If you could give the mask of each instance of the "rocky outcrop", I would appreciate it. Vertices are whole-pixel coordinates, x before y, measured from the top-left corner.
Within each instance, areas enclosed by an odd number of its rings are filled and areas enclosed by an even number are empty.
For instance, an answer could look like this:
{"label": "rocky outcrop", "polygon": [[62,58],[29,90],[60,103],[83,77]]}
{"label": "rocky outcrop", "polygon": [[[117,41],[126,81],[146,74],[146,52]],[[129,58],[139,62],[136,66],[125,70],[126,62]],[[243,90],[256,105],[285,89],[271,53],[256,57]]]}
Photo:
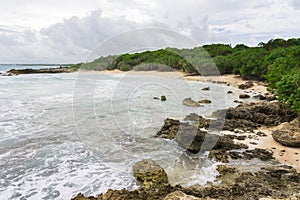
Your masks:
{"label": "rocky outcrop", "polygon": [[154,161],[149,159],[144,159],[144,160],[137,162],[133,167],[133,174],[137,181],[141,183],[142,187],[146,189],[156,187],[160,187],[163,185],[168,185],[168,178],[166,173],[164,169]]}
{"label": "rocky outcrop", "polygon": [[166,96],[162,95],[160,99],[162,100],[160,101],[166,101],[167,100]]}
{"label": "rocky outcrop", "polygon": [[203,99],[205,100],[201,100],[198,102],[204,104],[208,104],[212,103],[212,101],[207,99]]}
{"label": "rocky outcrop", "polygon": [[183,100],[183,105],[190,107],[203,107],[203,105],[200,105],[202,104],[198,102],[193,100],[192,98],[187,98]]}
{"label": "rocky outcrop", "polygon": [[238,96],[240,97],[238,98],[243,99],[247,99],[251,97],[247,94],[242,94]]}
{"label": "rocky outcrop", "polygon": [[124,189],[120,190],[113,190],[109,189],[105,194],[100,194],[100,195],[96,197],[90,196],[91,197],[86,197],[82,194],[81,193],[76,196],[71,200],[155,200],[163,200],[164,197],[173,192],[177,191],[181,191],[183,189],[179,186],[175,186],[173,187],[169,185],[164,185],[161,187],[157,188],[153,188],[147,189],[141,188],[135,189],[137,190],[129,191]]}
{"label": "rocky outcrop", "polygon": [[254,86],[253,82],[252,81],[248,81],[243,84],[239,85],[239,89],[244,89],[242,90],[247,89],[248,89]]}
{"label": "rocky outcrop", "polygon": [[283,123],[276,128],[277,129],[272,132],[272,136],[274,140],[285,146],[293,147],[297,147],[300,148],[300,119],[298,116],[298,118],[289,123],[287,122]]}
{"label": "rocky outcrop", "polygon": [[258,149],[258,148],[250,150],[246,149],[245,148],[247,147],[244,147],[244,150],[240,151],[235,151],[219,149],[215,149],[211,150],[209,154],[209,158],[213,159],[219,162],[225,163],[229,163],[230,160],[236,160],[238,159],[242,160],[242,159],[246,160],[250,160],[255,158],[264,161],[274,160],[273,153],[273,152],[263,149]]}
{"label": "rocky outcrop", "polygon": [[[143,160],[137,163],[133,167],[133,172],[135,177],[142,187],[132,191],[124,190],[108,190],[106,194],[101,194],[97,197],[85,197],[81,194],[77,195],[73,200],[106,200],[110,199],[123,200],[149,200],[156,199],[160,200],[179,199],[189,199],[193,200],[202,199],[234,200],[255,199],[298,199],[300,188],[300,174],[294,169],[290,167],[277,164],[273,157],[273,152],[263,149],[247,149],[247,145],[235,143],[234,140],[241,139],[245,139],[239,135],[227,135],[221,136],[209,133],[202,128],[207,128],[222,125],[213,120],[206,119],[194,113],[186,117],[184,122],[172,119],[166,119],[163,126],[156,136],[176,141],[182,147],[193,153],[197,153],[202,149],[206,149],[206,142],[213,144],[209,154],[209,158],[214,159],[220,162],[228,163],[230,160],[241,159],[247,160],[255,158],[259,159],[263,162],[269,161],[264,168],[239,171],[236,167],[222,165],[217,168],[219,174],[215,183],[209,183],[204,186],[196,185],[186,188],[179,186],[173,186],[169,185],[167,175],[164,169],[151,160]],[[272,126],[295,119],[296,113],[288,109],[282,108],[280,104],[275,102],[262,102],[243,104],[235,108],[230,108],[227,112],[224,109],[213,114],[217,118],[225,118],[225,127],[235,129],[242,126],[249,126],[252,128],[262,125],[267,125]],[[285,123],[280,126],[280,130],[291,129],[295,132],[299,132],[299,118],[289,123]],[[256,134],[263,136],[266,134],[260,133]]]}
{"label": "rocky outcrop", "polygon": [[62,67],[58,68],[54,68],[38,69],[13,69],[8,71],[7,73],[14,75],[25,74],[31,74],[48,73],[70,73],[78,71],[78,69],[65,67]]}
{"label": "rocky outcrop", "polygon": [[206,87],[202,88],[202,91],[209,91],[210,89],[210,87]]}
{"label": "rocky outcrop", "polygon": [[164,120],[164,123],[162,127],[158,133],[157,132],[156,137],[160,137],[165,139],[169,139],[171,140],[175,138],[177,133],[179,129],[179,125],[181,124],[179,120],[176,120],[167,118],[167,119]]}
{"label": "rocky outcrop", "polygon": [[211,198],[215,198],[219,200],[234,200],[257,199],[269,197],[274,198],[287,198],[291,196],[295,196],[299,193],[300,185],[300,175],[293,169],[289,167],[285,166],[274,166],[266,168],[262,168],[258,171],[252,172],[248,171],[244,172],[240,172],[234,168],[228,169],[222,169],[219,177],[217,178],[220,180],[227,180],[224,184],[216,185],[212,184],[204,187],[196,185],[189,188],[183,190],[184,194],[192,195],[196,197],[203,198],[207,197]]}
{"label": "rocky outcrop", "polygon": [[[297,197],[299,196],[300,186],[300,174],[290,167],[286,166],[274,166],[264,167],[257,171],[246,171],[240,172],[236,167],[220,166],[218,168],[219,175],[216,182],[208,184],[204,186],[196,185],[186,188],[179,186],[171,186],[167,184],[156,185],[156,187],[144,188],[139,188],[132,191],[124,190],[108,190],[105,194],[101,194],[96,197],[86,197],[80,193],[72,200],[107,200],[111,199],[116,200],[150,200],[155,199],[159,200],[180,199],[189,199],[193,200],[202,199],[234,200],[257,199],[267,198],[274,199],[287,199]],[[150,181],[154,178],[149,177]]]}
{"label": "rocky outcrop", "polygon": [[234,108],[230,108],[227,110],[219,110],[213,113],[212,116],[218,118],[224,118],[225,117],[224,130],[228,130],[232,131],[236,128],[237,129],[242,129],[246,131],[251,131],[256,128],[262,125],[270,126],[274,126],[278,125],[282,123],[291,121],[297,117],[297,113],[291,109],[285,108],[278,102],[257,102],[255,103],[244,103]]}
{"label": "rocky outcrop", "polygon": [[272,95],[265,95],[260,94],[253,96],[254,99],[263,100],[272,101],[277,100],[276,96]]}
{"label": "rocky outcrop", "polygon": [[[190,195],[186,195],[186,194],[180,191],[176,191],[174,192],[169,194],[162,200],[203,200],[202,198],[198,198]],[[208,198],[207,200],[209,200]]]}
{"label": "rocky outcrop", "polygon": [[209,133],[201,129],[203,126],[207,126],[208,122],[199,117],[202,122],[199,126],[192,125],[188,123],[177,121],[179,120],[166,119],[164,124],[161,129],[156,135],[156,137],[167,138],[165,139],[175,140],[180,146],[184,148],[188,151],[192,153],[197,153],[201,150],[205,151],[213,149],[216,150],[223,150],[225,151],[235,149],[247,148],[247,146],[242,144],[236,144],[231,136],[227,135],[221,136],[214,134]]}
{"label": "rocky outcrop", "polygon": [[199,128],[208,128],[210,124],[211,120],[209,119],[207,119],[195,113],[190,113],[192,114],[187,115],[184,120],[185,121],[191,122],[189,123]]}

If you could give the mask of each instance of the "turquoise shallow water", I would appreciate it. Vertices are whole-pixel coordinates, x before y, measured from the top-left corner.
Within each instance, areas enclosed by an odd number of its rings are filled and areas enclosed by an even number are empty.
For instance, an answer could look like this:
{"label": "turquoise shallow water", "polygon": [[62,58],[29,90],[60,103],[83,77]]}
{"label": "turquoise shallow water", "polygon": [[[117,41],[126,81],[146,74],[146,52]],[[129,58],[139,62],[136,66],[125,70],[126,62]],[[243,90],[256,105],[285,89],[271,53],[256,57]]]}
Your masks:
{"label": "turquoise shallow water", "polygon": [[[209,117],[212,111],[223,108],[227,108],[234,105],[233,100],[237,98],[238,92],[232,95],[226,95],[227,91],[235,89],[217,84],[190,82],[177,79],[146,75],[125,74],[74,73],[72,74],[47,74],[23,75],[8,77],[0,77],[0,169],[0,199],[68,199],[80,192],[89,195],[95,195],[105,191],[110,188],[117,189],[135,189],[137,185],[132,175],[131,166],[136,162],[145,158],[153,159],[166,168],[170,179],[173,184],[179,183],[185,185],[190,185],[196,183],[203,184],[208,181],[213,181],[216,174],[215,164],[207,160],[199,158],[193,158],[193,165],[188,165],[192,159],[173,141],[158,139],[153,137],[163,124],[163,120],[168,117],[183,119],[187,114],[194,112]],[[182,100],[188,97],[195,99],[210,99],[214,102],[199,109],[182,106]],[[152,99],[165,94],[168,100],[164,102]],[[208,92],[200,89],[208,86],[212,89]]]}

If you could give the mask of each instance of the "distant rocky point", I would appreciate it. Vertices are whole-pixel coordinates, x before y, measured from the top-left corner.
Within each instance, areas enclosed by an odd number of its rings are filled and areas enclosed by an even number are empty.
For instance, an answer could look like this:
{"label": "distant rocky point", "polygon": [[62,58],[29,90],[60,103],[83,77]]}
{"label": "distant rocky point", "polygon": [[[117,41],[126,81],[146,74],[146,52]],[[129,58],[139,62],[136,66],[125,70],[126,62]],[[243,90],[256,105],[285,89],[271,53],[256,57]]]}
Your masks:
{"label": "distant rocky point", "polygon": [[58,68],[54,68],[36,69],[12,69],[10,70],[6,73],[5,74],[13,75],[26,74],[31,74],[48,73],[69,73],[76,72],[78,69],[66,67],[60,67]]}

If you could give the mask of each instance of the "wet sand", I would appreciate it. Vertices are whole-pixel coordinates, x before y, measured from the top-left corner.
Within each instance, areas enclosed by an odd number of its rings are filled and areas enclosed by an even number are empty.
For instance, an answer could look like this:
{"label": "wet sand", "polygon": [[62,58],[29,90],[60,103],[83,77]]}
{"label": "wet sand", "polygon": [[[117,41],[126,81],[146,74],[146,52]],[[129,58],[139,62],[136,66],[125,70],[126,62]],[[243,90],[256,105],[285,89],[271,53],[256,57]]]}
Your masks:
{"label": "wet sand", "polygon": [[257,136],[252,139],[246,139],[246,140],[242,142],[245,143],[252,149],[256,148],[260,148],[270,150],[274,152],[274,156],[276,160],[278,160],[281,164],[285,164],[289,165],[293,167],[300,173],[300,148],[296,148],[288,147],[284,146],[277,142],[273,139],[271,134],[272,132],[272,128],[268,128],[264,127],[258,130],[268,135],[265,137],[261,137]]}

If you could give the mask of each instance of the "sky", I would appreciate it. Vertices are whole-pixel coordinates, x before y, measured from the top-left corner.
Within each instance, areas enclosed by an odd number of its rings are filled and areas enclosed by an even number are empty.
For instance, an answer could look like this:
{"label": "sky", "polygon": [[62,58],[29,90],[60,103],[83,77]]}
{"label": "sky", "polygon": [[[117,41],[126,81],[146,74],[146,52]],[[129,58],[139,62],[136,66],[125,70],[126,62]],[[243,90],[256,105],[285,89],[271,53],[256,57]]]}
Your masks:
{"label": "sky", "polygon": [[241,43],[251,46],[255,46],[259,43],[275,38],[300,38],[300,0],[253,0],[249,1],[243,0],[8,0],[0,0],[1,11],[0,16],[0,63],[71,63],[84,62],[91,53],[98,45],[114,36],[128,31],[152,27],[164,28],[178,32],[194,40],[200,45],[214,43],[224,43],[234,45]]}

